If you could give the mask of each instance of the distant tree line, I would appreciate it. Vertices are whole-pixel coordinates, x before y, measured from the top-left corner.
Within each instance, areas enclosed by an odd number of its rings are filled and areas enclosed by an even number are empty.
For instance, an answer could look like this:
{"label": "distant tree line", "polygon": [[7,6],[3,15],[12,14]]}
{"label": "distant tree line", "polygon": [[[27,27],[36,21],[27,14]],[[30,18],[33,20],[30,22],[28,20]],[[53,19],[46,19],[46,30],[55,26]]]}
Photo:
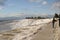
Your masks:
{"label": "distant tree line", "polygon": [[45,19],[45,17],[37,16],[39,17],[26,17],[26,19]]}

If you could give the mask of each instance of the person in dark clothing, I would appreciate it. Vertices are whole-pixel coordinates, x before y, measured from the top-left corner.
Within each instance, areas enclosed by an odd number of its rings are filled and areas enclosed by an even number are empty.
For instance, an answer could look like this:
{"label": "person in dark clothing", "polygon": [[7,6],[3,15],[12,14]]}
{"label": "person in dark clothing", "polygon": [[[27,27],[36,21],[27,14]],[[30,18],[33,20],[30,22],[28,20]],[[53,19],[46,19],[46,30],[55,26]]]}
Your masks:
{"label": "person in dark clothing", "polygon": [[59,28],[60,26],[60,13],[59,15]]}
{"label": "person in dark clothing", "polygon": [[54,17],[57,18],[59,17],[57,13],[56,12]]}
{"label": "person in dark clothing", "polygon": [[55,15],[53,18],[52,23],[54,29],[54,25],[57,20],[55,20],[55,18],[59,18],[58,14],[56,12]]}
{"label": "person in dark clothing", "polygon": [[53,27],[54,29],[54,22],[55,24],[54,19],[55,21],[54,17],[52,21]]}
{"label": "person in dark clothing", "polygon": [[56,21],[54,17],[52,23],[54,29],[55,20]]}

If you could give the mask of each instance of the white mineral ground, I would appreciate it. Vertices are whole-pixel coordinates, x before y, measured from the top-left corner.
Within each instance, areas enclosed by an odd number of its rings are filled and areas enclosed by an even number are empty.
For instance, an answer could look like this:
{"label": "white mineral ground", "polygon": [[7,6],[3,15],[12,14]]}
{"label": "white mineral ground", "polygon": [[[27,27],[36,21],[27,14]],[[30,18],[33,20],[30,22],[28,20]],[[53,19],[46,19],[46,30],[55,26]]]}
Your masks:
{"label": "white mineral ground", "polygon": [[[48,30],[50,28],[51,25],[49,25],[52,22],[52,18],[51,19],[23,19],[23,20],[20,20],[16,22],[13,22],[9,24],[14,24],[11,26],[12,27],[12,30],[0,33],[0,40],[40,40],[39,38],[40,38],[41,35],[41,40],[45,40],[45,39],[42,38],[46,37],[47,34],[48,34]],[[37,35],[38,39],[36,38]],[[47,34],[44,34],[46,32]],[[48,38],[46,40],[48,40]],[[48,27],[45,26],[48,26]],[[43,35],[45,35],[43,36]],[[47,28],[48,28],[48,29]]]}

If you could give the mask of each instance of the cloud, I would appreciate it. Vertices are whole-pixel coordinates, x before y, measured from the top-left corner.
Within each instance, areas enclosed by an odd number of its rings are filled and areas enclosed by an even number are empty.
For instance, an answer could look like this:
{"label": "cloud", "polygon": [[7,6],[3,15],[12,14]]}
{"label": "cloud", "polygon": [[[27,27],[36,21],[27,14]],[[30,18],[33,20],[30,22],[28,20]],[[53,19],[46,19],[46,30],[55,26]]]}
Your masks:
{"label": "cloud", "polygon": [[6,15],[9,15],[7,17],[15,16],[16,17],[24,15],[23,13],[11,13]]}
{"label": "cloud", "polygon": [[37,6],[32,6],[32,8],[41,8],[41,6],[39,5]]}
{"label": "cloud", "polygon": [[29,2],[40,2],[44,0],[42,0],[29,0]]}
{"label": "cloud", "polygon": [[51,8],[55,10],[60,10],[60,1],[56,1],[58,2],[53,3]]}
{"label": "cloud", "polygon": [[5,7],[2,6],[0,6],[0,10],[1,10]]}
{"label": "cloud", "polygon": [[5,4],[6,0],[0,0],[0,4],[1,6]]}
{"label": "cloud", "polygon": [[12,3],[10,3],[6,5],[9,7],[12,7],[16,5]]}
{"label": "cloud", "polygon": [[1,12],[0,17],[18,17],[26,15],[23,13],[14,13],[2,14]]}
{"label": "cloud", "polygon": [[49,14],[43,13],[39,13],[34,15],[41,16],[47,16]]}
{"label": "cloud", "polygon": [[42,4],[44,5],[48,4],[47,1],[43,1]]}
{"label": "cloud", "polygon": [[0,10],[4,8],[5,2],[8,0],[0,0]]}

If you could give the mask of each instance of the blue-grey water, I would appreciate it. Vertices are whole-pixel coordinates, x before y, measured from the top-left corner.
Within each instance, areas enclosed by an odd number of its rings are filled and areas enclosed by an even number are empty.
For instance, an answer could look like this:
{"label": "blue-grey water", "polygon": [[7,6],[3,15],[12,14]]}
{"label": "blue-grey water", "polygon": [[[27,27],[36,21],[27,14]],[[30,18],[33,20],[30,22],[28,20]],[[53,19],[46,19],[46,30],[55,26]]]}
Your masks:
{"label": "blue-grey water", "polygon": [[8,24],[14,22],[12,21],[3,21],[1,22],[0,23],[0,32],[2,32],[7,31],[12,29],[11,25],[12,27],[12,24]]}
{"label": "blue-grey water", "polygon": [[[0,20],[0,33],[6,31],[8,31],[12,29],[12,24],[9,23],[17,22],[19,20]],[[21,20],[23,19],[18,19]]]}

